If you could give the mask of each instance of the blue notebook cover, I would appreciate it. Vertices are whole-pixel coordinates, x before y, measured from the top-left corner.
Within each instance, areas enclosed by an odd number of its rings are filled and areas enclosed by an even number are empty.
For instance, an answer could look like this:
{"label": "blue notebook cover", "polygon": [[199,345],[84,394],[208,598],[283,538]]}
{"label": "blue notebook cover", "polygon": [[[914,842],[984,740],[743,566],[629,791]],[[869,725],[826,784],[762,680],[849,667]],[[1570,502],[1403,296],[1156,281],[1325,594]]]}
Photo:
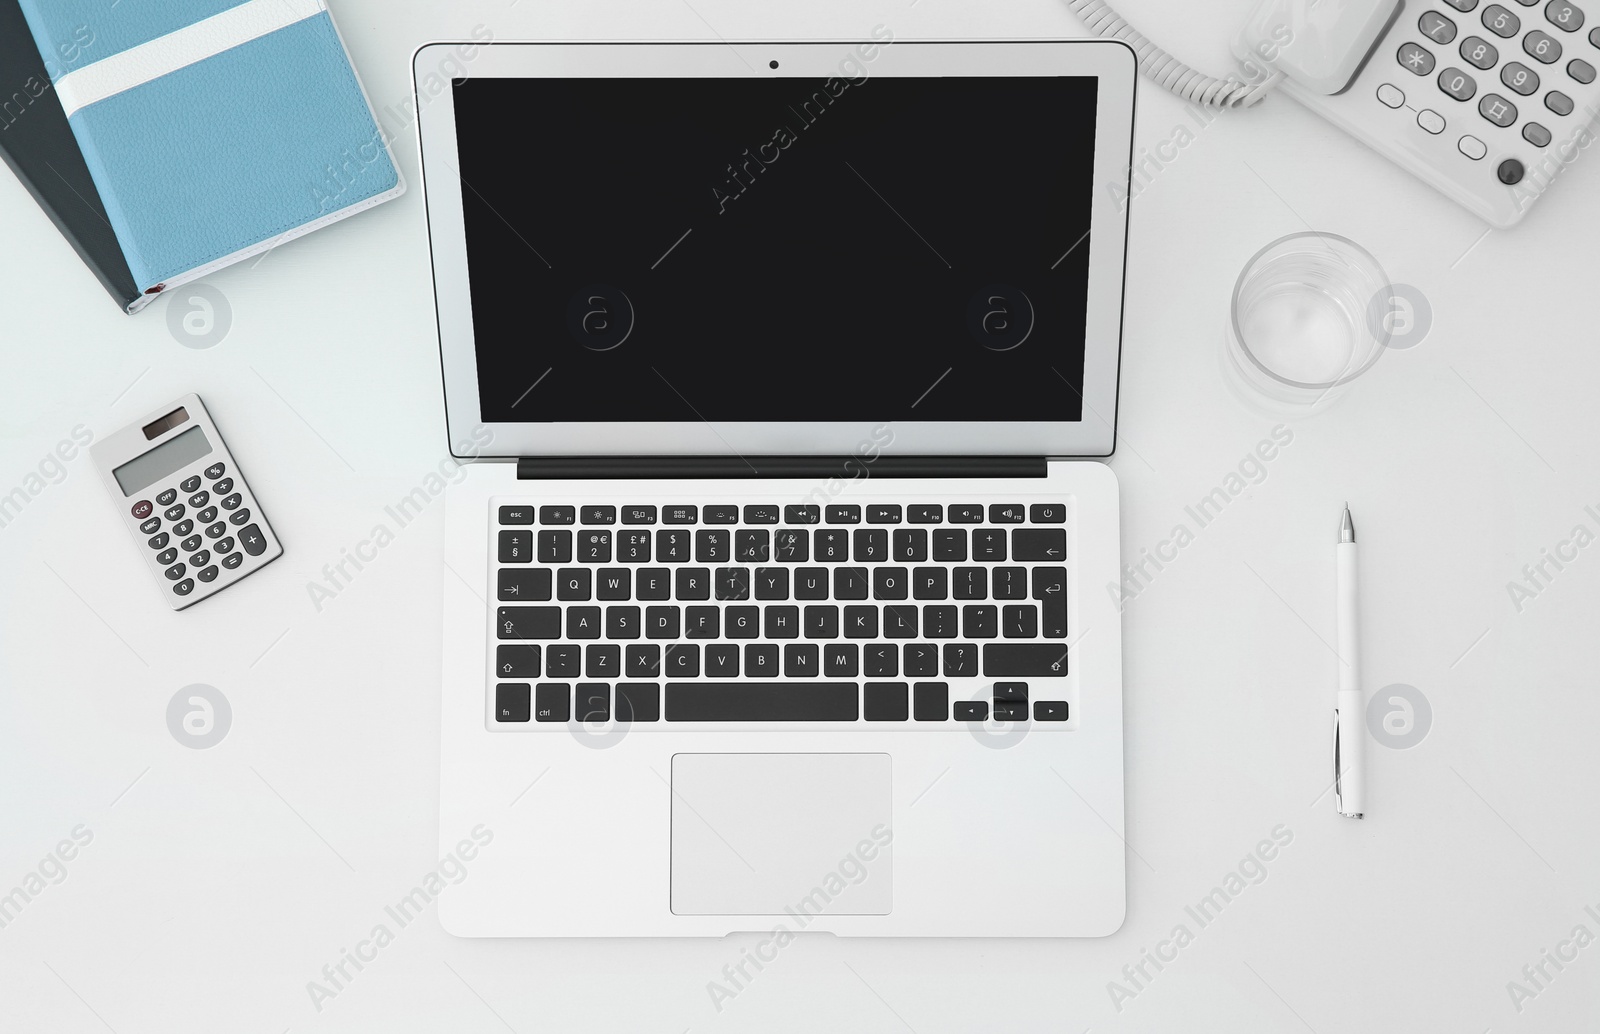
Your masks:
{"label": "blue notebook cover", "polygon": [[139,291],[150,296],[399,195],[404,189],[391,153],[323,0],[148,0],[110,5],[101,0],[20,0],[40,53],[51,54],[82,39],[82,26],[93,25],[93,42],[54,84]]}

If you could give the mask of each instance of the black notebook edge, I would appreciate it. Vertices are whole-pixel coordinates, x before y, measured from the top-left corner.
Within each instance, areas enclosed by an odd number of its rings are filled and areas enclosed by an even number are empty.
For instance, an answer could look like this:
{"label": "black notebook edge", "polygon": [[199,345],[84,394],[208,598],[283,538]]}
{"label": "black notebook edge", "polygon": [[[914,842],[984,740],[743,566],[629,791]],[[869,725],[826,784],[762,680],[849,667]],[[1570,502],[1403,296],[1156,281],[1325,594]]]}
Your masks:
{"label": "black notebook edge", "polygon": [[156,296],[142,294],[134,281],[103,204],[17,0],[0,0],[0,156],[125,313],[136,312]]}

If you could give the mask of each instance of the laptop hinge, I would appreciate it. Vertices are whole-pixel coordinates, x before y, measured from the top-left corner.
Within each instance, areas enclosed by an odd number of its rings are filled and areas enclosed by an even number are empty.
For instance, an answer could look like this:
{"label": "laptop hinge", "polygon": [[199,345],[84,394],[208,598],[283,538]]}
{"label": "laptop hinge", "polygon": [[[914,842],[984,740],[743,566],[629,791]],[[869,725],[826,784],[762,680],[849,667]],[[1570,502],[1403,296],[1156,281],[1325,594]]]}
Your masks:
{"label": "laptop hinge", "polygon": [[840,478],[850,480],[867,477],[916,478],[1045,478],[1049,470],[1046,458],[1041,456],[880,456],[872,459],[856,456],[731,456],[623,456],[523,457],[517,461],[518,479],[552,480],[569,479],[662,479]]}

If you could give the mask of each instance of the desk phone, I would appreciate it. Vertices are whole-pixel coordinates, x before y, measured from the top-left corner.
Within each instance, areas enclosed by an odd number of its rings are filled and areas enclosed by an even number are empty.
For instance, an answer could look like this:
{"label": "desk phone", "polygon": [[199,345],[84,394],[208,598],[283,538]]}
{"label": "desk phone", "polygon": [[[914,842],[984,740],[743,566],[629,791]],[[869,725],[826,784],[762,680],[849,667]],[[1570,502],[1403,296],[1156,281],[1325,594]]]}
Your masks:
{"label": "desk phone", "polygon": [[283,549],[199,397],[191,393],[93,445],[90,452],[123,520],[172,609],[181,610],[230,586],[282,555]]}

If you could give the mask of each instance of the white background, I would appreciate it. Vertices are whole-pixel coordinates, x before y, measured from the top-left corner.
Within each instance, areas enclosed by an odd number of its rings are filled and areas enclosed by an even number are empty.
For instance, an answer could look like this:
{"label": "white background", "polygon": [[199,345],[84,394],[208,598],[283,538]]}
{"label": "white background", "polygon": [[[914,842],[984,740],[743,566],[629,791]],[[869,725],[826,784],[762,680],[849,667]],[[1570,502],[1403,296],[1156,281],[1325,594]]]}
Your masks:
{"label": "white background", "polygon": [[[436,502],[319,612],[306,589],[446,455],[415,135],[396,142],[410,195],[210,279],[231,308],[232,329],[216,348],[186,349],[168,330],[164,300],[136,318],[122,316],[13,178],[0,175],[1,492],[10,491],[80,422],[103,435],[188,390],[204,397],[288,551],[271,568],[190,612],[175,616],[162,601],[83,455],[0,533],[0,891],[13,886],[79,823],[94,839],[0,935],[0,1027],[22,1031],[212,1031],[868,1030],[1573,1031],[1600,1023],[1600,945],[1590,945],[1518,1013],[1506,985],[1581,923],[1600,936],[1600,810],[1595,794],[1600,547],[1591,546],[1519,613],[1505,586],[1580,523],[1600,532],[1600,432],[1593,226],[1600,225],[1600,163],[1581,157],[1517,231],[1494,231],[1283,98],[1205,127],[1133,206],[1119,453],[1125,556],[1153,547],[1283,418],[1295,440],[1130,606],[1125,616],[1129,914],[1117,936],[1070,942],[799,942],[716,1012],[706,987],[739,952],[736,942],[470,942],[444,935],[430,910],[317,1013],[305,988],[436,863],[439,631],[442,505]],[[1261,244],[1307,226],[1349,235],[1432,301],[1435,323],[1421,346],[1388,354],[1342,401],[1310,417],[1275,418],[1232,393],[1220,366],[1222,324],[1234,275]],[[943,0],[755,4],[708,0],[568,5],[341,1],[334,10],[377,108],[401,104],[413,47],[489,25],[498,38],[864,37],[879,22],[905,37],[1078,35],[1082,31],[1058,0],[980,6]],[[1433,705],[1430,735],[1407,752],[1371,744],[1369,818],[1337,819],[1326,796],[1334,659],[1332,539],[1346,498],[1362,531],[1367,686],[1415,685]],[[1246,0],[1120,0],[1126,14],[1194,63],[1221,71]],[[233,728],[218,747],[194,752],[167,732],[166,702],[188,683],[214,684],[233,704]],[[1294,841],[1204,930],[1185,913],[1281,823]],[[1195,940],[1118,1012],[1106,985],[1182,922]],[[1143,88],[1136,138],[1151,148],[1187,119],[1178,101]],[[1028,896],[1000,874],[976,873],[951,895]]]}

